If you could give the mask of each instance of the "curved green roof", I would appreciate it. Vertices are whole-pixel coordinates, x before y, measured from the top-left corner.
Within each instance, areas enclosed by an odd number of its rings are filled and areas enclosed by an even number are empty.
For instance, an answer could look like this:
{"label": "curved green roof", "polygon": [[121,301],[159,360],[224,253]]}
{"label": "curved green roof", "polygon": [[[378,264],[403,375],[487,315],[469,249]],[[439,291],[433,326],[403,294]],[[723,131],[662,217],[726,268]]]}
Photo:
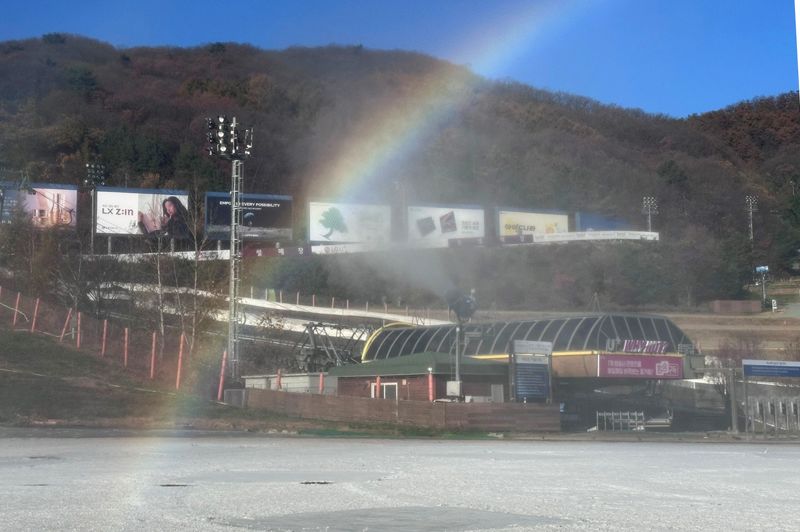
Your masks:
{"label": "curved green roof", "polygon": [[[664,352],[682,352],[684,346],[691,346],[692,342],[681,329],[665,316],[643,314],[590,314],[575,316],[563,316],[530,320],[464,324],[466,344],[462,355],[470,356],[507,353],[512,340],[531,340],[553,342],[553,352],[616,351],[615,346],[627,340],[659,341],[665,343]],[[388,359],[426,352],[448,353],[454,350],[456,324],[422,327],[396,327],[380,329],[366,342],[362,357],[363,361]]]}

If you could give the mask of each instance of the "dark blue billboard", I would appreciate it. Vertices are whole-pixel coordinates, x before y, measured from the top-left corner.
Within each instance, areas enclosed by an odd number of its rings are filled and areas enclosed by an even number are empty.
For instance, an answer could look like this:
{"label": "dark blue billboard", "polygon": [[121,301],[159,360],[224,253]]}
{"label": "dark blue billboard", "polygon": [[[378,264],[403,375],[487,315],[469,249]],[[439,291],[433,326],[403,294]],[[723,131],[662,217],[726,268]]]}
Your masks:
{"label": "dark blue billboard", "polygon": [[[241,198],[242,218],[242,224],[239,229],[242,240],[292,240],[292,197],[281,195],[251,194],[242,194]],[[231,212],[231,201],[229,193],[217,192],[207,192],[206,197],[206,236],[212,239],[227,240],[230,236]]]}

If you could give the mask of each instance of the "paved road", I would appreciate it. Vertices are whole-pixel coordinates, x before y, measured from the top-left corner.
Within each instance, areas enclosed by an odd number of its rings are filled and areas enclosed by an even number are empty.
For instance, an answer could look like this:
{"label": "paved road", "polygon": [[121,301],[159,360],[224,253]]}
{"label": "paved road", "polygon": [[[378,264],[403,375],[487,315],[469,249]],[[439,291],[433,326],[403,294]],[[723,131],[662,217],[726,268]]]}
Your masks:
{"label": "paved road", "polygon": [[76,529],[83,530],[292,530],[315,531],[356,530],[397,531],[482,530],[797,530],[800,519],[800,444],[639,443],[313,439],[284,437],[163,434],[101,432],[0,429],[0,529],[8,530]]}

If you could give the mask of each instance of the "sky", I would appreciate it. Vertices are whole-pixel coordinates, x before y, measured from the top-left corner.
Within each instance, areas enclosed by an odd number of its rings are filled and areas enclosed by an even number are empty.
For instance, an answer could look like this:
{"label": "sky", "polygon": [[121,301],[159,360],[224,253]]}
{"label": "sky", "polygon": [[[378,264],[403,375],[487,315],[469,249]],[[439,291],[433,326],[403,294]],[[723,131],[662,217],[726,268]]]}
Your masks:
{"label": "sky", "polygon": [[82,0],[74,3],[61,0],[1,0],[0,41],[37,37],[50,32],[73,33],[95,38],[120,47],[149,46],[194,46],[215,42],[240,42],[275,51],[292,46],[360,45],[373,49],[416,51],[467,66],[479,74],[495,80],[512,80],[543,89],[585,96],[605,103],[678,117],[722,108],[740,101],[797,90],[799,81],[793,0],[311,0]]}

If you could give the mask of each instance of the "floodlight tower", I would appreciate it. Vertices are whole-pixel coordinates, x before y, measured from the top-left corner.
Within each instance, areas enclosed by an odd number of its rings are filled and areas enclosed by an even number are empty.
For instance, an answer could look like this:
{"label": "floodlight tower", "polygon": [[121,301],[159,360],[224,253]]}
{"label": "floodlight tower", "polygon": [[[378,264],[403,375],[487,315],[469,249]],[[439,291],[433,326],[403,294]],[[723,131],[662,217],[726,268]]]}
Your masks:
{"label": "floodlight tower", "polygon": [[96,230],[96,205],[97,187],[105,184],[105,165],[94,162],[86,164],[87,176],[84,180],[84,184],[89,190],[91,198],[91,219],[90,242],[90,254],[94,255],[94,245]]}
{"label": "floodlight tower", "polygon": [[746,211],[748,212],[749,224],[749,236],[752,244],[754,240],[753,219],[753,213],[758,210],[757,202],[757,196],[751,195],[747,195],[745,199],[746,207]]}
{"label": "floodlight tower", "polygon": [[647,222],[648,232],[652,232],[652,216],[658,214],[658,208],[657,199],[652,196],[644,196],[642,204],[642,213],[647,216]]}
{"label": "floodlight tower", "polygon": [[219,116],[215,119],[207,118],[208,134],[208,154],[232,161],[231,186],[230,192],[231,208],[229,274],[229,299],[228,354],[229,374],[234,380],[239,378],[239,295],[241,271],[241,244],[240,227],[242,222],[241,197],[243,186],[243,161],[250,156],[253,145],[253,129],[244,129],[244,136],[240,135],[236,117],[229,119],[224,116]]}

